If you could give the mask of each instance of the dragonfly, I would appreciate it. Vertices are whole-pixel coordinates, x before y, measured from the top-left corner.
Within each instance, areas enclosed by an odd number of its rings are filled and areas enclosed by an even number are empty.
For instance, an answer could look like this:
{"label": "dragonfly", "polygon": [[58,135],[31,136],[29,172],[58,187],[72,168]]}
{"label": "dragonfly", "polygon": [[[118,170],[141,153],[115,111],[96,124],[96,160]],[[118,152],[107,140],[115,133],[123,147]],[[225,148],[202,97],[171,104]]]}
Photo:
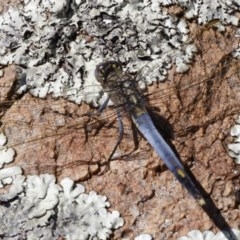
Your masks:
{"label": "dragonfly", "polygon": [[[63,100],[58,100],[58,103],[52,100],[37,100],[35,108],[32,104],[27,105],[28,96],[24,96],[22,100],[24,104],[15,102],[9,113],[9,118],[3,118],[2,122],[8,122],[9,126],[4,128],[5,133],[9,136],[9,145],[18,148],[18,158],[20,150],[24,148],[22,155],[24,160],[21,164],[25,170],[26,174],[31,173],[49,172],[64,177],[70,174],[78,180],[88,179],[91,175],[97,174],[102,165],[105,167],[105,163],[108,163],[109,158],[115,159],[113,148],[115,151],[116,136],[118,133],[118,127],[112,125],[112,121],[116,119],[116,116],[121,116],[129,111],[133,121],[138,127],[142,125],[138,121],[139,110],[145,112],[143,107],[144,103],[143,96],[134,82],[132,89],[136,89],[136,93],[127,95],[127,102],[132,101],[130,95],[135,96],[135,100],[140,101],[139,108],[136,112],[134,106],[123,106],[125,97],[119,102],[116,98],[116,106],[105,113],[106,110],[97,113],[89,114],[93,110],[88,106],[83,106],[80,110],[78,106],[71,103],[67,103]],[[203,91],[201,95],[204,96],[204,92],[209,91],[217,86],[210,84],[217,81],[225,74],[221,71],[232,65],[228,55],[220,61],[219,65],[222,65],[226,62],[225,66],[215,66],[215,70],[207,78],[181,84],[170,87],[163,88],[158,92],[149,95],[151,103],[162,101],[168,97],[175,96],[183,93],[197,91]],[[173,157],[171,161],[165,164],[177,175],[177,177],[197,200],[203,208],[208,207],[205,203],[206,201],[178,159],[173,151],[167,147]],[[128,84],[131,75],[124,73],[118,69],[118,79]],[[119,89],[125,89],[120,85],[106,90],[109,96],[115,95],[119,95]],[[179,134],[182,135],[193,130],[196,126],[192,125],[188,129],[184,128]],[[39,150],[39,146],[43,152],[43,155],[39,157],[36,164],[36,154]],[[90,152],[85,151],[82,147],[87,141]],[[36,124],[33,123],[32,115],[41,120]],[[116,71],[109,70],[112,77],[116,79]],[[96,139],[100,139],[101,150],[95,143]],[[105,162],[91,160],[104,158],[107,155]],[[53,143],[52,139],[57,136],[59,139],[57,143]],[[110,139],[108,144],[103,142],[102,139]],[[206,84],[206,88],[201,89],[201,84]],[[49,156],[47,164],[44,154]],[[117,115],[115,109],[121,107]],[[49,145],[53,145],[52,150],[48,150]],[[106,64],[98,66],[97,69],[102,68]],[[194,98],[195,104],[198,104],[198,99]],[[10,124],[17,121],[18,125],[12,125]],[[101,133],[104,129],[106,130],[103,137]],[[168,146],[162,138],[163,145]],[[69,155],[69,152],[74,152],[75,155]],[[176,165],[179,168],[175,169],[171,167]],[[220,223],[216,222],[217,226],[222,227]],[[114,62],[116,66],[120,66],[118,62]],[[109,132],[110,127],[115,133]],[[50,105],[46,108],[46,101]],[[225,219],[221,219],[220,222],[223,223]],[[19,112],[25,112],[21,116]],[[124,128],[124,134],[126,134],[126,128]],[[233,235],[229,228],[228,232]],[[178,119],[184,123],[185,120]],[[74,134],[69,138],[70,133]],[[48,116],[46,120],[43,116]],[[104,147],[106,154],[102,150]],[[218,219],[221,215],[217,214]],[[31,113],[28,111],[31,107]],[[155,139],[152,140],[154,145]],[[235,107],[234,111],[238,111]],[[146,122],[150,122],[149,118]],[[208,124],[207,120],[204,124]],[[25,137],[29,134],[29,138]],[[129,145],[125,148],[129,149]],[[71,173],[67,170],[71,169]],[[234,76],[237,76],[235,71]],[[72,169],[75,169],[73,174]]]}
{"label": "dragonfly", "polygon": [[219,214],[217,218],[212,216],[209,212],[212,208],[216,208],[212,200],[210,205],[205,198],[191,177],[186,171],[182,163],[168,144],[157,130],[148,112],[144,105],[143,98],[141,91],[131,75],[124,73],[120,62],[114,61],[108,61],[98,65],[96,68],[95,74],[98,81],[102,84],[104,91],[109,92],[109,98],[105,101],[107,102],[111,99],[118,108],[117,110],[121,134],[120,135],[121,138],[123,126],[119,113],[122,111],[121,108],[127,109],[127,110],[138,129],[147,140],[157,153],[159,157],[163,160],[168,168],[175,176],[178,180],[187,190],[205,211],[218,227],[221,229],[223,224],[225,228],[224,230],[227,232],[226,237],[229,239],[237,239],[234,233],[225,221],[223,217]]}

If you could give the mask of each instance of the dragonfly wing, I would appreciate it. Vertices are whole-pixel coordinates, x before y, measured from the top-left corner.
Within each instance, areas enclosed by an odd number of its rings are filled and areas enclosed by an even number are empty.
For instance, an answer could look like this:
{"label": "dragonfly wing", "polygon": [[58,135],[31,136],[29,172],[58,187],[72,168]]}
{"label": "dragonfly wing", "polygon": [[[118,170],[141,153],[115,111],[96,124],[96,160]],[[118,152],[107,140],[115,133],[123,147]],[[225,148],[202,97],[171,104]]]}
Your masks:
{"label": "dragonfly wing", "polygon": [[[8,141],[8,147],[13,147],[16,151],[17,155],[15,161],[15,163],[20,165],[24,170],[26,174],[54,173],[61,178],[69,176],[76,180],[88,178],[91,175],[101,171],[100,168],[104,165],[112,151],[117,140],[118,132],[118,126],[116,120],[116,110],[109,108],[105,109],[102,114],[96,115],[97,109],[88,106],[84,104],[79,106],[63,99],[54,100],[52,99],[36,99],[26,94],[21,100],[15,102],[8,110],[2,119],[2,130],[7,135]],[[132,146],[134,144],[130,141]]]}

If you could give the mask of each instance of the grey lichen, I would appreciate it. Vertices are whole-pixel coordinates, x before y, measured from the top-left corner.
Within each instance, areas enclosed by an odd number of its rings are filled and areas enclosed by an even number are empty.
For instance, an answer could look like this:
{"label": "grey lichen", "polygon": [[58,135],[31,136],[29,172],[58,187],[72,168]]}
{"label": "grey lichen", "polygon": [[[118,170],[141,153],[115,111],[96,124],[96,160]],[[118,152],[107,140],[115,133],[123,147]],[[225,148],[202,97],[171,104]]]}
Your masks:
{"label": "grey lichen", "polygon": [[1,223],[0,230],[0,236],[5,239],[55,239],[61,236],[71,240],[76,239],[108,239],[113,230],[123,226],[123,219],[119,217],[119,212],[115,211],[109,212],[105,209],[111,205],[104,196],[99,195],[92,191],[88,194],[84,193],[84,187],[79,184],[75,185],[71,179],[67,178],[61,181],[61,185],[55,184],[56,178],[52,175],[45,174],[38,176],[27,176],[26,181],[22,183],[22,191],[16,198],[12,200],[0,205],[0,219]]}
{"label": "grey lichen", "polygon": [[[147,64],[151,70],[151,74],[145,74],[145,82],[141,82],[142,88],[147,83],[165,79],[168,71],[175,62],[177,72],[184,72],[188,70],[194,57],[196,50],[190,37],[188,25],[186,21],[164,11],[161,5],[162,1],[154,2],[146,1],[140,2],[136,1],[124,2],[119,0],[102,2],[98,1],[91,2],[62,0],[58,1],[25,0],[18,9],[11,8],[0,17],[0,31],[1,35],[0,46],[0,65],[4,66],[15,63],[23,71],[19,78],[26,76],[24,83],[32,94],[44,98],[49,92],[57,97],[61,96],[78,103],[83,100],[97,106],[99,102],[101,88],[93,76],[95,65],[104,59],[118,59],[126,64],[129,72],[137,72]],[[189,12],[195,5],[188,3]],[[184,5],[180,0],[177,4]],[[21,86],[20,92],[25,88]],[[211,3],[206,3],[207,7]],[[139,80],[143,81],[140,76]]]}
{"label": "grey lichen", "polygon": [[[216,234],[211,231],[208,230],[208,231],[201,232],[200,230],[193,230],[189,232],[188,231],[187,236],[184,236],[177,239],[180,240],[213,240],[227,240],[226,236],[222,233],[224,232],[219,232]],[[235,234],[238,240],[239,238],[240,240],[240,231],[236,229],[232,229]]]}
{"label": "grey lichen", "polygon": [[15,152],[14,151],[12,148],[8,148],[3,145],[5,145],[7,141],[6,137],[2,132],[0,135],[0,168],[2,168],[5,163],[9,163],[13,161],[14,159]]}
{"label": "grey lichen", "polygon": [[233,127],[232,125],[232,127],[230,133],[231,136],[235,138],[234,143],[231,143],[227,146],[229,151],[228,152],[229,156],[233,158],[237,164],[240,164],[240,116]]}
{"label": "grey lichen", "polygon": [[106,208],[111,207],[105,196],[102,196],[93,191],[88,194],[84,193],[86,189],[80,184],[75,185],[71,179],[67,178],[63,179],[60,185],[56,183],[56,179],[54,175],[45,174],[38,176],[36,175],[22,176],[22,169],[18,166],[6,167],[7,163],[13,162],[15,155],[8,154],[1,158],[1,152],[7,149],[14,153],[14,150],[5,146],[7,140],[4,134],[0,134],[0,157],[2,164],[0,171],[0,187],[3,188],[9,184],[9,189],[5,189],[4,193],[0,194],[0,239],[34,239],[38,240],[43,239],[47,240],[52,239],[58,239],[62,236],[69,240],[78,239],[76,240],[87,239],[99,239],[103,240],[108,239],[114,230],[122,226],[124,222],[117,211],[108,212]]}
{"label": "grey lichen", "polygon": [[190,37],[188,25],[186,21],[163,10],[163,6],[174,4],[186,8],[185,14],[186,18],[197,18],[199,23],[204,24],[218,19],[221,24],[237,24],[238,20],[234,13],[239,7],[237,0],[233,6],[229,2],[217,1],[176,1],[171,0],[145,1],[133,1],[125,2],[120,0],[108,1],[92,1],[72,1],[68,0],[54,1],[26,0],[17,9],[11,8],[0,17],[0,65],[4,66],[15,63],[23,71],[19,78],[25,78],[24,85],[20,87],[19,94],[26,88],[35,96],[44,98],[50,92],[56,97],[64,97],[77,103],[84,101],[98,106],[104,99],[100,100],[101,88],[95,80],[93,73],[96,64],[106,59],[118,59],[126,64],[129,72],[137,72],[147,64],[151,70],[151,74],[144,72],[145,80],[139,77],[141,88],[154,81],[166,79],[167,73],[174,62],[177,72],[184,72],[188,70],[193,60],[196,50]]}
{"label": "grey lichen", "polygon": [[84,194],[84,188],[78,183],[75,187],[72,181],[68,177],[61,182],[62,190],[63,188],[62,196],[59,203],[58,208],[59,215],[62,216],[57,223],[57,235],[65,236],[68,239],[74,239],[78,240],[91,239],[108,239],[112,232],[112,229],[116,229],[123,225],[123,220],[119,216],[119,212],[115,211],[111,213],[107,212],[106,207],[110,206],[109,202],[106,202],[107,198],[104,196],[97,195],[97,193],[93,191],[89,192],[89,194]]}
{"label": "grey lichen", "polygon": [[153,239],[151,235],[147,234],[142,234],[138,235],[138,236],[133,239],[135,240],[152,240]]}
{"label": "grey lichen", "polygon": [[5,164],[7,164],[13,162],[14,160],[15,151],[11,148],[6,147],[5,145],[7,141],[6,137],[2,132],[0,135],[0,188],[3,188],[4,186],[12,183],[14,177],[15,178],[17,176],[22,174],[22,171],[20,167],[16,166],[11,167],[3,168]]}
{"label": "grey lichen", "polygon": [[223,25],[230,24],[236,26],[238,26],[239,20],[238,16],[235,15],[236,11],[239,11],[240,7],[240,2],[237,0],[232,1],[232,0],[223,1],[221,0],[201,0],[197,1],[185,0],[158,0],[159,4],[163,5],[164,6],[173,5],[173,4],[182,6],[186,9],[185,13],[185,17],[190,19],[195,18],[197,18],[199,24],[206,24],[212,21],[218,19]]}

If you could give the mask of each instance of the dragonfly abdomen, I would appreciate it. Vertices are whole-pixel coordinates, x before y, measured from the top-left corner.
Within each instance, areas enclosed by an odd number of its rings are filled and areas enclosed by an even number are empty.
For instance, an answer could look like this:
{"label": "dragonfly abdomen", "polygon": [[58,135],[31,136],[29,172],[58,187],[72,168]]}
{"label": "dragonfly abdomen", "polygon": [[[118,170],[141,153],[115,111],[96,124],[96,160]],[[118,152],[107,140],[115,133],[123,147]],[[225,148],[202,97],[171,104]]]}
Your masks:
{"label": "dragonfly abdomen", "polygon": [[198,202],[201,206],[206,204],[204,199],[202,195],[198,189],[196,185],[190,177],[186,172],[182,164],[173,151],[167,143],[159,133],[153,123],[147,111],[139,116],[132,116],[134,122],[139,130],[148,141],[154,149],[158,155],[164,162],[170,171],[175,175],[178,180],[188,191]]}

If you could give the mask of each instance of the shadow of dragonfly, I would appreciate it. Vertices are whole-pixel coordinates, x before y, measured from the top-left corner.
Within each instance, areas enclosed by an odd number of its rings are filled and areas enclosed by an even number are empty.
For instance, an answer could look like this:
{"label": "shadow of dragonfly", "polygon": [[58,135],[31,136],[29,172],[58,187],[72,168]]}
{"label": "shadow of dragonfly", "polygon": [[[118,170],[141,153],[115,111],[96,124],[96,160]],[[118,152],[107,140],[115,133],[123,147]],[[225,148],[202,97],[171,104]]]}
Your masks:
{"label": "shadow of dragonfly", "polygon": [[[161,112],[173,127],[174,138],[179,136],[179,141],[174,144],[177,150],[182,145],[193,147],[190,154],[192,158],[200,159],[202,157],[203,166],[210,159],[208,154],[201,155],[205,143],[214,148],[214,142],[202,142],[200,133],[208,130],[209,125],[214,126],[214,124],[239,112],[237,90],[239,82],[238,75],[239,61],[233,60],[230,53],[222,56],[205,77],[201,78],[201,71],[188,73],[191,77],[185,79],[179,75],[174,82],[167,82],[160,87],[155,84],[153,92],[143,93],[138,88],[138,83],[132,75],[122,71],[120,62],[110,61],[97,66],[96,77],[102,84],[104,90],[115,104],[114,108],[104,109],[105,105],[97,111],[86,105],[78,106],[63,99],[54,100],[50,98],[46,100],[33,99],[26,94],[20,101],[15,101],[8,110],[2,119],[2,128],[8,138],[8,147],[15,147],[17,154],[15,162],[23,168],[26,174],[52,173],[62,178],[66,176],[71,176],[76,180],[85,180],[103,171],[111,159],[118,159],[122,157],[117,150],[120,144],[121,151],[130,153],[135,150],[132,139],[130,127],[124,127],[124,134],[122,130],[124,125],[129,126],[129,120],[125,119],[122,125],[120,118],[129,113],[135,125],[152,146],[168,168],[195,199],[209,216],[217,227],[227,231],[226,235],[227,239],[236,239],[229,226],[219,212],[213,201],[209,198],[207,193],[200,189],[197,183],[184,167],[178,156],[155,128],[146,110],[148,106],[157,105]],[[198,146],[189,146],[186,139],[195,134],[200,138]],[[115,123],[118,117],[120,128],[120,138],[115,140],[119,133],[118,127]],[[122,137],[131,140],[119,144]],[[139,157],[150,158],[140,152]],[[149,98],[149,103],[145,102],[145,97]],[[151,74],[152,69],[145,74]]]}

